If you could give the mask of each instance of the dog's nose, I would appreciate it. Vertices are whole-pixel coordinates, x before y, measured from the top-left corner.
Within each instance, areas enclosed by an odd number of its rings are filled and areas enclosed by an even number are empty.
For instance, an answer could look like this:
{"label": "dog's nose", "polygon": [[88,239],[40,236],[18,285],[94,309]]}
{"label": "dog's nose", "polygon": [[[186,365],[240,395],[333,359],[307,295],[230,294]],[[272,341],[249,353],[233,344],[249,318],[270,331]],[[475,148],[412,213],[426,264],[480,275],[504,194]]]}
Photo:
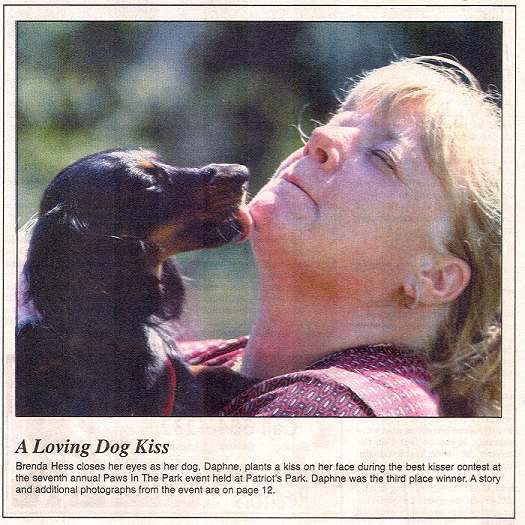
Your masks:
{"label": "dog's nose", "polygon": [[226,179],[234,183],[241,185],[248,181],[249,175],[249,171],[247,167],[243,165],[237,164],[213,164],[209,166],[214,170],[213,179]]}

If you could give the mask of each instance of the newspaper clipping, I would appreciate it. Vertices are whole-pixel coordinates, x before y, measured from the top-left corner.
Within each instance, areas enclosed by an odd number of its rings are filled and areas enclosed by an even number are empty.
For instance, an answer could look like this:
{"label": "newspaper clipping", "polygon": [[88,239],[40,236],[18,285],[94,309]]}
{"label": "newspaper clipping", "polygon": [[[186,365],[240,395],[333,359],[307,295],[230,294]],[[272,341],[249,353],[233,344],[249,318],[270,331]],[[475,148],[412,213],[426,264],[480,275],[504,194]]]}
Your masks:
{"label": "newspaper clipping", "polygon": [[368,519],[398,523],[457,520],[480,524],[520,520],[516,449],[515,300],[516,150],[517,21],[515,5],[463,3],[459,5],[266,5],[24,4],[4,3],[4,170],[3,519],[23,522],[31,517],[72,524],[78,519],[136,523],[155,518],[206,519],[212,521]]}

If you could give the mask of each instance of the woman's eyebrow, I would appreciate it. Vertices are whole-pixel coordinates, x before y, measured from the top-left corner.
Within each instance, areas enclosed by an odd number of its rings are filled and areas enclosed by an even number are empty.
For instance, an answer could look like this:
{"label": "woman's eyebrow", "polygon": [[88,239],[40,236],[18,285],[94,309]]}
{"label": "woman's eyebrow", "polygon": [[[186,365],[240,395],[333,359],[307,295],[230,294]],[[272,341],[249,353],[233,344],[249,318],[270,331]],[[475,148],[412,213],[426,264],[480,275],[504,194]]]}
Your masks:
{"label": "woman's eyebrow", "polygon": [[387,140],[396,142],[401,141],[401,136],[394,128],[391,122],[383,116],[380,116],[373,113],[371,114],[360,115],[357,111],[348,111],[333,116],[332,123],[344,126],[358,126],[365,121],[371,124],[373,132],[380,134]]}
{"label": "woman's eyebrow", "polygon": [[374,114],[370,115],[361,115],[356,111],[344,111],[333,116],[329,123],[342,126],[359,126],[363,120],[368,120],[372,125],[372,131],[371,136],[379,137],[383,140],[390,142],[397,149],[398,146],[409,151],[413,148],[413,139],[408,138],[405,133],[400,133],[395,127],[394,123],[390,122],[388,118]]}
{"label": "woman's eyebrow", "polygon": [[355,125],[359,124],[359,120],[357,112],[353,111],[344,111],[340,113],[337,113],[331,118],[329,122],[340,125],[348,126]]}

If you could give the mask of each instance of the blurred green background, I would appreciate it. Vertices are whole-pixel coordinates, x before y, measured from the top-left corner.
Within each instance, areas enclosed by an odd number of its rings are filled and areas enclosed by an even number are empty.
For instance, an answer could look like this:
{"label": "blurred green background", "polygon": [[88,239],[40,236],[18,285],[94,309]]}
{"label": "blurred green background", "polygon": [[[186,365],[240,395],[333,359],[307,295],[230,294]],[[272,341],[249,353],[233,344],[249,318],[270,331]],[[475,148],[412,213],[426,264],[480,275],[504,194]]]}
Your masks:
{"label": "blurred green background", "polygon": [[[249,193],[254,194],[287,154],[301,145],[298,125],[307,132],[334,112],[351,78],[369,69],[387,64],[396,57],[445,53],[453,56],[474,72],[485,88],[501,89],[502,26],[499,22],[415,23],[196,22],[18,22],[17,27],[17,68],[18,226],[22,225],[36,212],[41,191],[60,169],[85,154],[118,146],[140,146],[154,149],[174,165],[201,165],[213,162],[236,162],[248,165],[252,175]],[[248,332],[255,313],[256,273],[248,243],[177,256],[184,274],[188,279],[188,308],[183,322],[185,337],[231,337]]]}

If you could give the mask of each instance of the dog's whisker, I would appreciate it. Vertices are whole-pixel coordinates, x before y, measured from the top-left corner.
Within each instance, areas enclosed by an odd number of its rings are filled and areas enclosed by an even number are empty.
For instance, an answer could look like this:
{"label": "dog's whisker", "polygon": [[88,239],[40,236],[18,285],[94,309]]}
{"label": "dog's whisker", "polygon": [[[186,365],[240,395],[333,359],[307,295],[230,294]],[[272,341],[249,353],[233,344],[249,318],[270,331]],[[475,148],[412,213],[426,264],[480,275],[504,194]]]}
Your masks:
{"label": "dog's whisker", "polygon": [[241,229],[237,227],[237,223],[233,220],[230,220],[229,226],[233,229],[232,230],[239,234],[243,233]]}
{"label": "dog's whisker", "polygon": [[224,235],[221,230],[220,227],[216,227],[216,230],[218,234],[221,238],[223,240],[226,242],[228,242],[228,240]]}

